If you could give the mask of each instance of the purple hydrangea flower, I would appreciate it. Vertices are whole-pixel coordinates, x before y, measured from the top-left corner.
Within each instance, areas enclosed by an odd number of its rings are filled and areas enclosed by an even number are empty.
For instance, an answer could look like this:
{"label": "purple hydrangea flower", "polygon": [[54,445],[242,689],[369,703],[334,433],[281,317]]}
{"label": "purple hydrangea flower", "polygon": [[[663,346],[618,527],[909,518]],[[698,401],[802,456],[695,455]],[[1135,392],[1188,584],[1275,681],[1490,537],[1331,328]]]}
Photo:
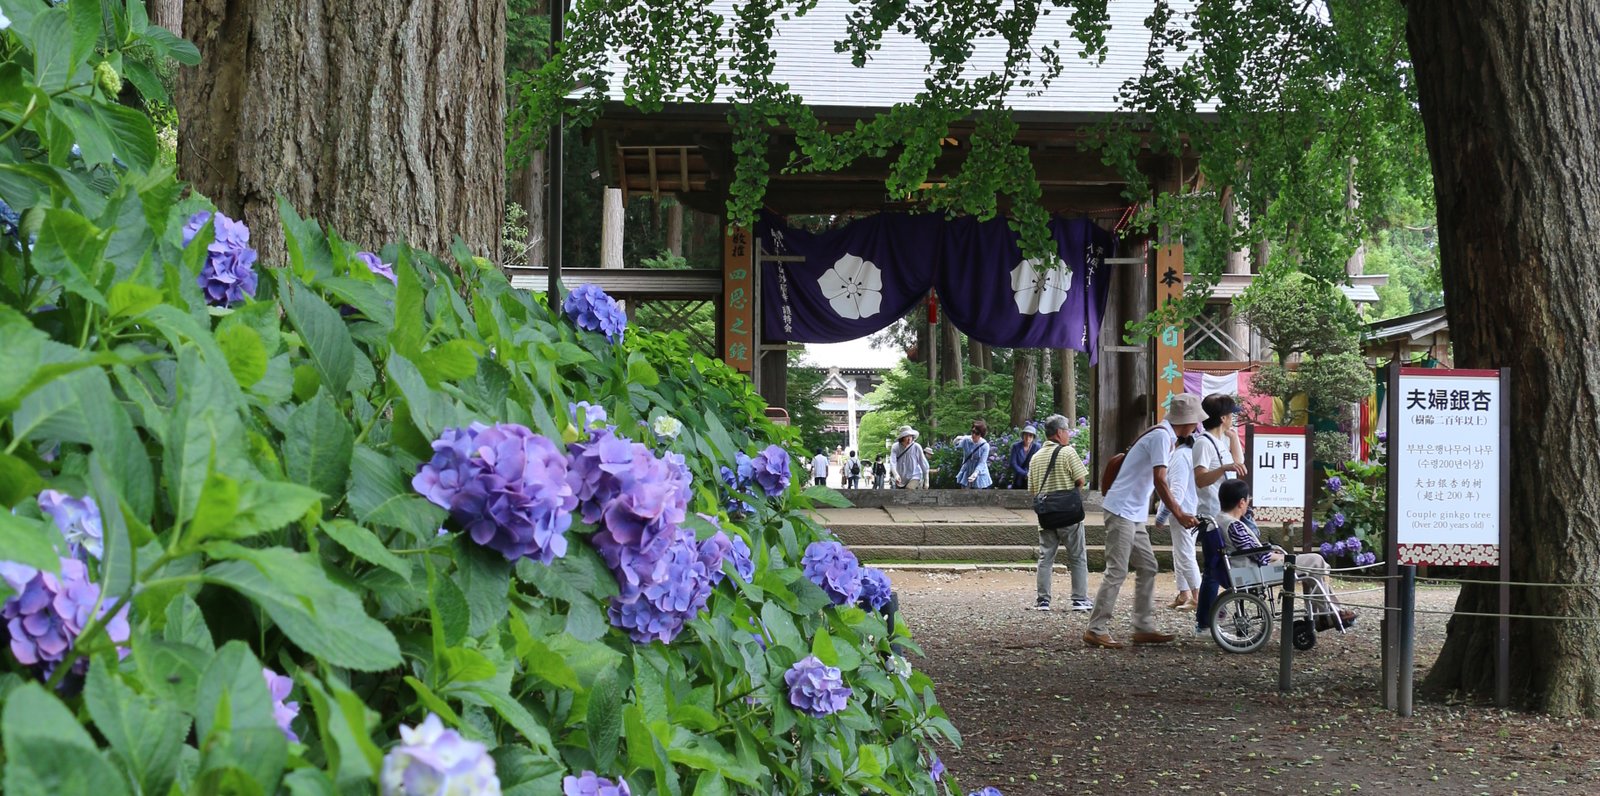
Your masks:
{"label": "purple hydrangea flower", "polygon": [[269,668],[263,668],[262,673],[272,698],[274,719],[290,743],[300,741],[297,735],[291,728],[291,723],[299,714],[299,703],[285,701],[290,694],[294,683],[291,678],[277,673]]}
{"label": "purple hydrangea flower", "polygon": [[1364,566],[1376,563],[1377,559],[1376,553],[1371,551],[1360,554],[1361,561],[1358,561],[1359,564]]}
{"label": "purple hydrangea flower", "polygon": [[1346,550],[1353,554],[1358,553],[1362,550],[1363,544],[1359,537],[1351,536],[1346,541]]}
{"label": "purple hydrangea flower", "polygon": [[1342,479],[1336,475],[1327,479],[1326,483],[1326,487],[1329,492],[1336,494],[1342,491],[1343,485]]}
{"label": "purple hydrangea flower", "polygon": [[1346,544],[1344,540],[1338,540],[1333,545],[1333,550],[1336,555],[1341,555],[1346,552]]}
{"label": "purple hydrangea flower", "polygon": [[642,576],[663,553],[686,516],[692,477],[682,456],[670,452],[658,457],[650,448],[604,429],[592,433],[589,441],[568,445],[571,453],[570,478],[584,521],[602,526],[590,540],[625,588],[639,585]]}
{"label": "purple hydrangea flower", "polygon": [[633,558],[630,568],[612,568],[622,590],[608,608],[608,617],[613,625],[626,631],[636,643],[647,643],[656,639],[669,644],[705,606],[714,587],[713,572],[721,569],[721,559],[715,557],[715,545],[708,551],[696,543],[693,532],[676,526],[664,551],[645,567],[643,558]]}
{"label": "purple hydrangea flower", "polygon": [[788,489],[790,482],[790,458],[788,452],[780,446],[774,444],[769,446],[750,460],[751,476],[769,497],[779,497]]}
{"label": "purple hydrangea flower", "polygon": [[1385,444],[1387,440],[1387,430],[1381,430],[1376,433],[1376,441],[1381,444]]}
{"label": "purple hydrangea flower", "polygon": [[392,264],[384,263],[378,255],[371,252],[361,251],[354,256],[366,266],[370,273],[385,278],[393,284],[397,284],[397,276],[394,271]]}
{"label": "purple hydrangea flower", "polygon": [[385,756],[380,783],[382,796],[498,796],[501,792],[494,761],[483,744],[467,740],[454,730],[446,730],[437,715],[430,713],[423,722],[415,727],[400,726],[401,742]]}
{"label": "purple hydrangea flower", "polygon": [[1324,558],[1331,558],[1334,554],[1334,546],[1330,543],[1324,542],[1320,545],[1319,549]]}
{"label": "purple hydrangea flower", "polygon": [[1340,528],[1344,526],[1347,518],[1345,516],[1342,512],[1336,512],[1330,520],[1327,527],[1334,529]]}
{"label": "purple hydrangea flower", "polygon": [[940,782],[946,770],[945,765],[936,753],[934,754],[929,768],[929,773],[932,779],[936,782]]}
{"label": "purple hydrangea flower", "polygon": [[[46,677],[65,660],[73,644],[94,616],[95,607],[100,597],[100,587],[90,580],[85,563],[74,558],[62,558],[60,576],[19,565],[7,565],[4,574],[7,582],[17,593],[0,606],[0,615],[5,621],[12,654],[21,665],[41,667]],[[126,604],[104,624],[107,637],[119,644],[127,643],[130,633]],[[87,670],[87,659],[77,662],[73,672],[81,674]],[[100,605],[100,615],[104,616],[110,605]]]}
{"label": "purple hydrangea flower", "polygon": [[862,588],[862,573],[857,557],[842,544],[835,541],[815,541],[808,546],[802,560],[803,571],[806,577],[822,589],[836,605],[852,604],[859,599]]}
{"label": "purple hydrangea flower", "polygon": [[881,611],[889,603],[892,592],[892,586],[887,576],[882,570],[872,567],[864,567],[862,571],[860,594],[860,605],[874,611]]}
{"label": "purple hydrangea flower", "polygon": [[526,557],[548,564],[565,555],[567,547],[566,531],[578,502],[568,478],[568,460],[556,444],[518,424],[483,425],[475,423],[465,429],[446,429],[433,444],[435,455],[412,480],[413,488],[432,502],[450,511],[452,520],[478,544],[495,550],[511,561]]}
{"label": "purple hydrangea flower", "polygon": [[[732,551],[732,541],[726,532],[719,529],[711,536],[700,542],[700,557],[706,566],[714,584],[720,584],[725,577],[722,565]],[[705,515],[699,515],[714,525],[718,524],[715,520]]]}
{"label": "purple hydrangea flower", "polygon": [[208,221],[213,221],[214,238],[207,249],[208,253],[197,280],[205,295],[208,305],[229,306],[255,295],[258,278],[254,267],[257,257],[257,251],[249,246],[250,232],[243,222],[233,220],[222,213],[201,212],[193,215],[183,228],[183,241],[186,248]]}
{"label": "purple hydrangea flower", "polygon": [[973,792],[967,795],[969,796],[1003,796],[1002,792],[993,786],[989,786],[977,791]]}
{"label": "purple hydrangea flower", "polygon": [[609,342],[616,343],[622,340],[627,324],[626,316],[619,304],[595,284],[586,284],[578,287],[569,293],[563,304],[563,310],[578,328],[604,333]]}
{"label": "purple hydrangea flower", "polygon": [[608,415],[603,406],[595,405],[585,401],[569,404],[569,416],[573,424],[578,427],[580,431],[591,431],[604,428],[608,420]]}
{"label": "purple hydrangea flower", "polygon": [[608,779],[597,776],[595,772],[586,770],[579,776],[567,776],[562,780],[563,796],[632,796],[627,781],[620,779],[614,783]]}
{"label": "purple hydrangea flower", "polygon": [[733,535],[731,539],[731,545],[727,555],[727,560],[733,564],[736,573],[740,579],[747,583],[752,583],[755,569],[751,550],[748,544],[741,536]]}
{"label": "purple hydrangea flower", "polygon": [[836,713],[844,709],[852,692],[850,688],[844,685],[840,669],[828,666],[815,656],[808,656],[792,666],[783,676],[788,687],[790,703],[800,711],[814,717],[822,717]]}
{"label": "purple hydrangea flower", "polygon": [[76,498],[55,490],[41,491],[36,500],[40,510],[50,516],[64,536],[75,556],[79,548],[98,560],[103,556],[103,531],[101,514],[97,504],[92,497]]}

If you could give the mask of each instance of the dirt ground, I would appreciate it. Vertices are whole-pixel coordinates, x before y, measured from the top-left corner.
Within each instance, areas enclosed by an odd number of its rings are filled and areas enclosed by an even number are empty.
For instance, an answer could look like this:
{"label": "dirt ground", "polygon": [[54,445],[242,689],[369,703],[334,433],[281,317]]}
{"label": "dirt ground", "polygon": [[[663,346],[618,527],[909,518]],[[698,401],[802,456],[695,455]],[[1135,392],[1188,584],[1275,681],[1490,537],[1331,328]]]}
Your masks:
{"label": "dirt ground", "polygon": [[[1111,651],[1087,648],[1079,639],[1087,625],[1087,613],[1030,611],[1035,591],[1032,572],[890,572],[907,620],[927,657],[916,664],[934,677],[940,699],[964,737],[964,748],[940,752],[965,794],[991,784],[1010,796],[1041,794],[1336,794],[1375,793],[1508,794],[1600,794],[1600,722],[1555,719],[1476,706],[1417,702],[1414,717],[1404,720],[1381,708],[1377,611],[1367,610],[1349,634],[1322,633],[1314,650],[1296,655],[1293,694],[1277,694],[1277,640],[1251,656],[1226,654],[1208,637],[1192,637],[1193,614],[1164,608],[1175,593],[1171,573],[1164,573],[1157,590],[1158,617],[1180,639],[1172,645]],[[1446,616],[1417,615],[1418,681],[1442,645]],[[1420,587],[1417,608],[1447,610],[1455,604],[1455,588]],[[1123,590],[1113,634],[1127,641],[1132,581]],[[1054,586],[1057,605],[1067,602],[1067,577],[1058,572]],[[1348,603],[1382,604],[1381,593],[1349,596]],[[1090,575],[1091,599],[1100,578]]]}

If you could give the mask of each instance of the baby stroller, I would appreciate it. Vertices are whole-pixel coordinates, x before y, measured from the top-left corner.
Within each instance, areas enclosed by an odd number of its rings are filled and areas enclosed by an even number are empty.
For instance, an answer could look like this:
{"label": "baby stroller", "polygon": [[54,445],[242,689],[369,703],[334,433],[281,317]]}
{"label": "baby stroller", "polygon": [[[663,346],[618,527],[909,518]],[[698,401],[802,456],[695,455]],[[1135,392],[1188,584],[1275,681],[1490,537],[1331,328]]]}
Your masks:
{"label": "baby stroller", "polygon": [[[1214,524],[1202,519],[1200,535],[1207,565],[1226,590],[1213,607],[1210,623],[1212,638],[1224,651],[1240,654],[1251,653],[1266,645],[1278,620],[1279,596],[1285,565],[1280,561],[1257,564],[1255,555],[1281,549],[1271,546],[1238,550]],[[1297,650],[1310,650],[1316,645],[1316,618],[1331,614],[1333,625],[1343,632],[1345,628],[1336,610],[1331,610],[1331,597],[1318,579],[1297,571],[1295,579],[1305,594],[1296,610],[1292,642]]]}

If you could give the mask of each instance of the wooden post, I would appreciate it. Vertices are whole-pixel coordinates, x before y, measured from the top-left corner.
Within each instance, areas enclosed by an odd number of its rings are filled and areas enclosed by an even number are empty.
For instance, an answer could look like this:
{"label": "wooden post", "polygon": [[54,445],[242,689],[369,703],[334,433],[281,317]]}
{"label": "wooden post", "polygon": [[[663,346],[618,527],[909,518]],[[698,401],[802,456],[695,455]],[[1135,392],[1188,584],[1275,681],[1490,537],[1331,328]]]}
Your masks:
{"label": "wooden post", "polygon": [[1500,483],[1499,487],[1500,509],[1498,513],[1499,562],[1498,611],[1501,616],[1497,619],[1495,699],[1497,707],[1508,708],[1510,700],[1510,610],[1511,606],[1509,582],[1511,578],[1510,555],[1510,526],[1507,519],[1510,505],[1511,439],[1510,423],[1512,416],[1510,411],[1512,382],[1509,368],[1500,368],[1500,410],[1499,423]]}
{"label": "wooden post", "polygon": [[[1156,344],[1155,375],[1157,406],[1157,419],[1164,419],[1173,396],[1185,392],[1183,373],[1184,363],[1184,332],[1182,326],[1176,323],[1163,324]],[[1162,308],[1182,298],[1184,290],[1184,248],[1182,244],[1158,246],[1154,277],[1158,308]]]}
{"label": "wooden post", "polygon": [[622,189],[606,187],[603,196],[603,213],[600,267],[605,268],[623,268],[623,249],[625,216]]}
{"label": "wooden post", "polygon": [[721,348],[724,362],[742,373],[753,374],[759,347],[759,339],[755,327],[755,275],[754,243],[749,231],[735,226],[724,237],[723,291]]}
{"label": "wooden post", "polygon": [[[1381,667],[1385,709],[1397,710],[1399,705],[1397,665],[1399,661],[1399,622],[1390,619],[1391,609],[1399,609],[1401,593],[1396,577],[1399,573],[1397,528],[1398,524],[1398,469],[1392,455],[1387,470],[1386,525],[1384,583],[1385,609],[1381,623]],[[1399,383],[1402,362],[1396,361],[1390,364],[1385,375],[1388,385],[1386,398],[1388,405],[1387,440],[1390,445],[1398,445],[1400,421],[1400,398]]]}

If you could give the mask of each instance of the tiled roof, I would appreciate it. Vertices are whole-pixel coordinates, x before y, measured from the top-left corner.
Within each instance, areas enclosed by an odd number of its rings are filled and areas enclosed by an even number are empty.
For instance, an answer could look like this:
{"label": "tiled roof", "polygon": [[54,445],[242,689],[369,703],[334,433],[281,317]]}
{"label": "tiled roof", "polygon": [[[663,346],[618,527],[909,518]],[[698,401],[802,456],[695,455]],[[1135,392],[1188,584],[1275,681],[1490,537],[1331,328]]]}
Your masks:
{"label": "tiled roof", "polygon": [[[858,69],[851,62],[849,54],[834,52],[834,43],[845,36],[847,16],[857,7],[849,0],[821,0],[803,16],[777,22],[775,81],[785,83],[810,106],[874,109],[910,102],[924,89],[928,51],[914,36],[891,30],[884,35],[881,49],[871,53],[867,65]],[[1006,103],[1012,111],[1093,114],[1117,111],[1117,92],[1126,80],[1142,75],[1151,34],[1144,23],[1154,3],[1149,0],[1110,0],[1106,61],[1079,58],[1082,47],[1072,35],[1069,9],[1055,8],[1040,21],[1035,40],[1042,46],[1058,39],[1063,71],[1044,92],[1030,97],[1020,89]],[[1005,40],[994,37],[975,42],[975,52],[968,62],[968,74],[978,76],[998,71],[1004,66]],[[724,29],[731,25],[732,0],[714,0],[713,8],[725,18]],[[608,99],[623,99],[622,81],[619,76],[610,83]],[[614,53],[609,66],[614,76],[625,70],[619,53]],[[1194,6],[1193,0],[1179,0],[1173,4],[1181,14]],[[717,102],[731,100],[732,87],[718,89]],[[721,63],[726,70],[727,52],[721,53]]]}

